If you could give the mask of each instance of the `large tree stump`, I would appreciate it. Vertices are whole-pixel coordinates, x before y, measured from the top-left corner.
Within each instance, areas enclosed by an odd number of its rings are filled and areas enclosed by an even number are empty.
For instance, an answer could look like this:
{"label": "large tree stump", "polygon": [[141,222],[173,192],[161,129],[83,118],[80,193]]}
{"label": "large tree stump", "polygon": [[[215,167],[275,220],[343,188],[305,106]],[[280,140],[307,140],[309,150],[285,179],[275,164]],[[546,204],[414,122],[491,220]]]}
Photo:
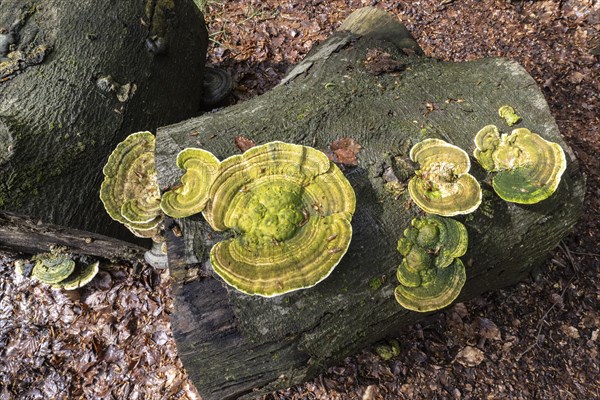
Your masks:
{"label": "large tree stump", "polygon": [[114,147],[129,134],[141,130],[153,130],[160,126],[198,115],[201,104],[203,71],[208,38],[202,15],[192,0],[132,0],[128,1],[88,0],[73,2],[61,0],[2,1],[0,17],[0,210],[26,215],[50,223],[130,238],[131,234],[107,215],[98,197],[103,166]]}
{"label": "large tree stump", "polygon": [[498,107],[508,103],[517,109],[524,126],[561,145],[567,154],[568,166],[557,192],[546,201],[527,206],[504,202],[495,195],[486,180],[486,173],[476,164],[471,170],[487,190],[482,206],[470,217],[458,218],[468,227],[469,251],[462,259],[467,267],[467,282],[459,299],[464,301],[481,293],[514,284],[526,276],[575,224],[581,209],[585,182],[573,154],[559,135],[558,128],[536,83],[519,64],[503,59],[487,59],[462,63],[443,62],[424,57],[404,27],[382,11],[369,8],[354,12],[335,34],[311,52],[274,90],[252,100],[217,112],[160,129],[157,134],[157,161],[160,185],[164,189],[176,183],[181,173],[174,164],[178,151],[191,146],[206,148],[221,159],[240,152],[233,139],[240,134],[260,144],[277,140],[312,146],[327,153],[330,143],[341,137],[351,137],[362,145],[357,167],[348,167],[345,172],[357,195],[357,209],[352,222],[354,233],[350,248],[331,276],[315,287],[274,298],[252,297],[233,291],[212,273],[206,256],[218,237],[200,215],[178,221],[184,232],[182,238],[168,230],[168,248],[176,308],[171,320],[180,356],[204,400],[251,397],[268,390],[291,385],[319,374],[325,367],[423,317],[400,307],[394,298],[395,270],[401,259],[395,245],[412,218],[421,212],[411,204],[408,194],[386,191],[386,182],[392,174],[405,184],[414,172],[408,160],[409,147],[427,137],[438,137],[455,144],[472,154],[474,134],[485,125],[496,124],[505,131],[510,130],[498,115]]}

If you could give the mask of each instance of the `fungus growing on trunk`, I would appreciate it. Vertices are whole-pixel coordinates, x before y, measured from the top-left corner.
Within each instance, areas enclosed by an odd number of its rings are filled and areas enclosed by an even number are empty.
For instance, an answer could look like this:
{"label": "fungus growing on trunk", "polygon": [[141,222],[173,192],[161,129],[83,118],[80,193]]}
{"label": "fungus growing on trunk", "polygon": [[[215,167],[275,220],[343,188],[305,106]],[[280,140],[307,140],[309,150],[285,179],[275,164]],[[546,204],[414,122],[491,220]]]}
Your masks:
{"label": "fungus growing on trunk", "polygon": [[[183,187],[177,190],[202,199],[204,217],[215,231],[233,231],[234,237],[213,245],[210,254],[213,270],[230,285],[244,293],[270,297],[313,286],[328,276],[339,262],[349,246],[352,230],[350,222],[355,209],[355,197],[353,189],[337,166],[323,153],[310,147],[280,142],[272,142],[251,148],[243,154],[230,157],[219,163],[216,175],[204,174],[208,179],[198,182],[182,179]],[[212,154],[202,150],[193,149],[198,164],[204,166]],[[172,202],[163,200],[163,210],[170,215]],[[186,211],[175,207],[177,215],[191,215],[193,210]]]}
{"label": "fungus growing on trunk", "polygon": [[149,132],[139,132],[130,135],[123,142],[119,143],[108,159],[103,171],[105,177],[100,190],[100,197],[108,214],[115,220],[125,225],[131,232],[140,237],[152,237],[158,234],[162,216],[160,210],[160,194],[157,181],[154,153],[155,143],[154,136]]}
{"label": "fungus growing on trunk", "polygon": [[504,119],[508,126],[512,126],[519,122],[521,118],[516,113],[513,107],[512,107],[508,105],[503,105],[505,106],[500,107],[498,111],[499,116]]}
{"label": "fungus growing on trunk", "polygon": [[398,251],[405,257],[397,269],[397,278],[400,284],[395,291],[395,297],[399,304],[406,308],[414,311],[425,312],[436,310],[445,307],[454,301],[459,294],[466,280],[465,267],[459,258],[466,253],[468,242],[467,230],[461,223],[455,220],[431,215],[426,217],[413,219],[410,227],[405,230],[404,235],[398,242]]}
{"label": "fungus growing on trunk", "polygon": [[482,199],[482,194],[480,186],[476,179],[468,173],[470,166],[470,160],[468,154],[460,148],[439,139],[426,139],[412,147],[410,151],[411,160],[418,163],[420,167],[415,176],[409,181],[408,188],[412,200],[427,213],[445,216],[451,216],[470,213],[476,210]]}
{"label": "fungus growing on trunk", "polygon": [[219,171],[219,160],[211,153],[200,149],[190,148],[186,148],[179,153],[177,157],[177,166],[186,172],[181,178],[181,185],[163,194],[160,205],[161,209],[168,215],[175,218],[184,218],[198,213],[204,210],[208,199],[208,192],[212,183]]}
{"label": "fungus growing on trunk", "polygon": [[495,174],[492,180],[492,184],[495,191],[503,200],[523,204],[533,204],[541,201],[551,196],[559,185],[562,175],[566,168],[566,160],[564,152],[559,144],[547,141],[537,134],[523,128],[513,130],[511,134],[500,134],[496,126],[488,125],[481,129],[477,134],[474,141],[476,146],[474,156],[483,168]]}

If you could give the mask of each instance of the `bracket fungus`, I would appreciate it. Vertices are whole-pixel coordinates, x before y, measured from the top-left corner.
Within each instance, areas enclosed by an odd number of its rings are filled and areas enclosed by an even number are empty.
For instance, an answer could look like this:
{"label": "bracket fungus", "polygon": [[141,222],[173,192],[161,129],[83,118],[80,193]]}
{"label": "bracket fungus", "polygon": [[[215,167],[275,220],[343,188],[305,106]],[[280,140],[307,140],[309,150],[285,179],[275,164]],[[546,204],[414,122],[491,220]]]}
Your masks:
{"label": "bracket fungus", "polygon": [[211,153],[201,149],[191,148],[186,148],[179,153],[177,157],[177,166],[186,172],[181,178],[181,185],[163,194],[160,204],[160,208],[168,215],[175,218],[182,218],[199,213],[204,210],[209,198],[209,190],[211,185],[219,171],[219,160]]}
{"label": "bracket fungus", "polygon": [[32,271],[32,277],[55,288],[63,288],[66,290],[73,290],[83,286],[91,281],[99,271],[99,262],[97,261],[83,265],[74,261],[71,255],[60,251],[53,250],[51,253],[42,253],[34,256],[35,264]]}
{"label": "bracket fungus", "polygon": [[410,227],[404,231],[404,237],[398,241],[398,251],[403,255],[404,259],[397,269],[397,278],[400,284],[395,290],[395,298],[402,307],[415,311],[424,312],[437,310],[447,306],[457,298],[466,280],[465,266],[459,258],[466,253],[468,242],[467,231],[463,224],[455,220],[432,215],[426,217],[413,219]]}
{"label": "bracket fungus", "polygon": [[512,107],[508,105],[503,105],[505,106],[500,107],[498,111],[499,116],[504,119],[508,126],[512,126],[519,122],[521,120],[520,116],[517,115],[513,107]]}
{"label": "bracket fungus", "polygon": [[198,149],[184,149],[178,157],[178,166],[181,157],[186,158],[186,172],[182,178],[183,186],[163,195],[161,207],[166,214],[179,217],[189,216],[203,209],[203,215],[215,231],[233,231],[233,237],[214,245],[209,255],[214,271],[230,285],[247,294],[270,297],[313,286],[328,276],[339,262],[349,246],[352,234],[351,219],[355,209],[355,194],[350,184],[337,166],[323,153],[310,147],[280,142],[271,142],[249,149],[243,154],[230,157],[219,163],[211,153]]}
{"label": "bracket fungus", "polygon": [[420,167],[415,176],[409,181],[408,190],[413,201],[423,210],[428,213],[444,216],[452,216],[471,213],[477,209],[482,199],[482,194],[480,186],[476,179],[468,173],[470,166],[470,160],[468,154],[460,148],[439,139],[426,139],[413,146],[410,151],[411,160],[418,163]]}
{"label": "bracket fungus", "polygon": [[492,185],[495,191],[503,200],[523,204],[533,204],[541,201],[551,196],[555,191],[566,168],[566,158],[563,150],[559,144],[547,141],[537,134],[525,128],[514,129],[509,135],[500,133],[495,125],[487,125],[478,132],[474,141],[476,146],[474,156],[485,170],[496,173],[492,180]]}
{"label": "bracket fungus", "polygon": [[108,214],[115,220],[125,225],[131,232],[140,237],[152,237],[158,234],[162,216],[160,209],[160,193],[158,187],[154,153],[155,143],[154,136],[149,132],[138,132],[130,135],[115,148],[103,169],[105,177],[100,190],[100,197]]}

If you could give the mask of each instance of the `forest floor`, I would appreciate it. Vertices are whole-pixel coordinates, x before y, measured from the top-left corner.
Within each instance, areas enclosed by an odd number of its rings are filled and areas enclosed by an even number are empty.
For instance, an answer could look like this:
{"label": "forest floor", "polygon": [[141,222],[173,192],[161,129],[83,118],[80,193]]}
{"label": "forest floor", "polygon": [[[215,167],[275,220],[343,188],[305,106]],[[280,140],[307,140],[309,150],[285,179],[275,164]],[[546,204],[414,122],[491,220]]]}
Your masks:
{"label": "forest floor", "polygon": [[[391,341],[358,353],[309,382],[262,397],[266,399],[600,399],[600,377],[598,347],[600,327],[600,248],[600,6],[600,2],[588,0],[571,1],[449,0],[395,1],[323,0],[302,1],[249,0],[209,1],[206,14],[210,35],[209,63],[229,71],[237,84],[231,102],[243,101],[269,90],[313,47],[330,35],[353,10],[366,5],[375,5],[397,16],[408,28],[428,56],[457,62],[486,57],[503,57],[520,62],[538,82],[566,140],[576,154],[588,179],[584,214],[573,233],[566,237],[526,282],[458,304],[420,324],[398,331],[399,352],[390,358]],[[168,319],[173,309],[167,272],[156,271],[143,264],[129,265],[102,264],[100,275],[87,287],[69,294],[14,274],[13,263],[20,255],[0,254],[0,399],[199,399],[180,362]]]}

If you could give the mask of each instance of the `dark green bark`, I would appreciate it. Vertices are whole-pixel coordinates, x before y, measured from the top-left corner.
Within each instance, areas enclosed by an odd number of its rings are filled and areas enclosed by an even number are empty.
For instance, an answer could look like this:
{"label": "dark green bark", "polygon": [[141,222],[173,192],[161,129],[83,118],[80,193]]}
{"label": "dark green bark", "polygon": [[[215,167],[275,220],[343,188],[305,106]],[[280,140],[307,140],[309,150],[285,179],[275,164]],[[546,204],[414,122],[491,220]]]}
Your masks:
{"label": "dark green bark", "polygon": [[331,276],[313,288],[270,299],[243,295],[230,289],[212,273],[206,256],[218,237],[199,215],[178,221],[185,234],[180,238],[168,229],[170,271],[174,279],[175,310],[171,322],[182,360],[204,400],[251,397],[266,390],[292,385],[322,372],[325,367],[385,337],[395,335],[401,327],[416,321],[424,315],[405,310],[394,300],[395,270],[401,259],[395,245],[412,218],[420,214],[406,192],[399,194],[386,185],[393,173],[403,185],[415,173],[408,158],[409,147],[427,137],[442,138],[472,153],[476,131],[488,124],[497,124],[502,131],[511,131],[497,114],[500,106],[510,103],[522,118],[521,125],[561,145],[567,154],[568,166],[557,192],[546,201],[530,206],[506,203],[493,194],[485,171],[475,164],[470,172],[483,182],[484,202],[477,212],[468,217],[459,217],[469,231],[469,250],[462,259],[467,267],[467,281],[459,300],[516,283],[528,274],[574,225],[581,211],[585,183],[573,154],[562,139],[537,84],[519,64],[503,59],[487,59],[464,63],[443,62],[421,56],[404,28],[384,13],[368,9],[354,13],[342,27],[353,32],[338,32],[318,47],[284,79],[286,83],[260,97],[215,113],[159,129],[157,136],[157,161],[160,185],[164,189],[176,183],[181,173],[174,164],[177,153],[185,147],[203,147],[222,159],[239,152],[233,138],[240,134],[260,144],[277,140],[308,145],[327,152],[329,144],[340,137],[352,137],[362,145],[358,166],[344,170],[357,195],[356,213],[352,222],[354,233],[349,250]]}
{"label": "dark green bark", "polygon": [[0,210],[15,212],[56,224],[131,238],[131,234],[108,217],[98,197],[103,165],[116,144],[134,131],[149,130],[196,115],[201,104],[203,70],[208,39],[202,15],[191,0],[133,0],[129,1],[83,0],[75,3],[62,0],[1,1],[0,28],[5,28],[0,35]]}

